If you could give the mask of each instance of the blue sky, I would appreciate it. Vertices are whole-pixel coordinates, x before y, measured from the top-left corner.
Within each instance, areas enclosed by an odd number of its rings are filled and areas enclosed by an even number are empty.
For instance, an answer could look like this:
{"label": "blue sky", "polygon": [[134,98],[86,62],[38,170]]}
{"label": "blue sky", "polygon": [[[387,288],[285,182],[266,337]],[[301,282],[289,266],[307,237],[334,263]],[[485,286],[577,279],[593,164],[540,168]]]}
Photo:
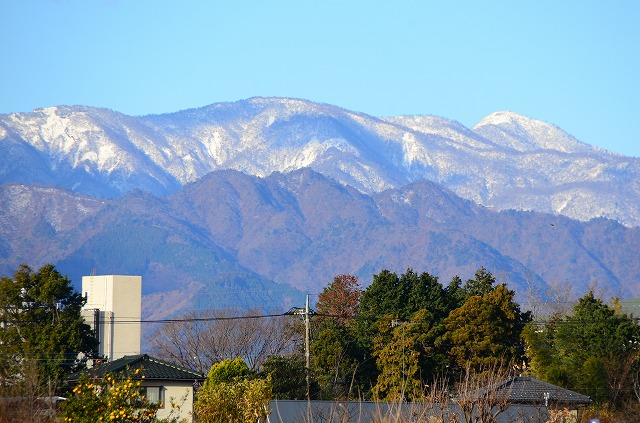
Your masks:
{"label": "blue sky", "polygon": [[432,114],[457,120],[470,127],[490,113],[507,109],[557,125],[584,142],[640,158],[640,139],[636,128],[640,111],[640,1],[543,0],[517,1],[275,1],[49,0],[3,0],[0,10],[0,37],[3,41],[0,65],[0,113],[24,112],[43,107],[66,104],[105,107],[132,115],[168,112],[257,96],[293,97],[328,103],[377,116]]}

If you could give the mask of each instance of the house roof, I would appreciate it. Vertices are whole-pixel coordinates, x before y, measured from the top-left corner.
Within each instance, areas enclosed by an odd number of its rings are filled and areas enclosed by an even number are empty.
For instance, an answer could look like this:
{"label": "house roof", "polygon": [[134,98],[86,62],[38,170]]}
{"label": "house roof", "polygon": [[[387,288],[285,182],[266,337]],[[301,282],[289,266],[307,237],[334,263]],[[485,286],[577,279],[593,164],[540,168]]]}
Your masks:
{"label": "house roof", "polygon": [[477,395],[482,396],[486,395],[490,392],[494,392],[497,396],[508,395],[509,402],[513,403],[530,404],[544,404],[545,402],[559,404],[590,404],[591,400],[589,396],[581,394],[540,380],[532,377],[512,377],[490,386],[478,390]]}
{"label": "house roof", "polygon": [[[103,363],[88,369],[77,372],[69,376],[67,380],[71,382],[78,380],[83,374],[92,377],[102,378],[109,373],[119,373],[127,371],[132,372],[132,379],[138,379],[153,380],[203,380],[204,376],[194,371],[151,357],[145,354],[125,356],[119,359]],[[139,373],[134,376],[133,371],[140,369]]]}

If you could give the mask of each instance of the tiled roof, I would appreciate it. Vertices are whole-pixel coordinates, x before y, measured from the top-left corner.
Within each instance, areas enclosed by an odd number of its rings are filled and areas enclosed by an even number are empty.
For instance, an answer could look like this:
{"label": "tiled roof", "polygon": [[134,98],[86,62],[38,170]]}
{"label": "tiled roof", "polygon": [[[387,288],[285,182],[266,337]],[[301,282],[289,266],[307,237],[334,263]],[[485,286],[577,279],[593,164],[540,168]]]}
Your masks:
{"label": "tiled roof", "polygon": [[127,371],[133,372],[138,369],[141,369],[139,373],[133,376],[133,379],[141,379],[143,375],[145,380],[203,380],[204,376],[194,371],[157,359],[151,357],[146,354],[126,356],[116,360],[100,364],[90,369],[86,369],[82,371],[74,373],[67,378],[68,382],[78,380],[84,373],[90,377],[96,377],[100,378],[109,373],[119,373]]}
{"label": "tiled roof", "polygon": [[513,377],[478,391],[479,396],[485,395],[490,392],[494,392],[496,396],[507,395],[511,403],[532,404],[544,404],[546,400],[550,404],[591,404],[590,397],[537,379],[532,377]]}

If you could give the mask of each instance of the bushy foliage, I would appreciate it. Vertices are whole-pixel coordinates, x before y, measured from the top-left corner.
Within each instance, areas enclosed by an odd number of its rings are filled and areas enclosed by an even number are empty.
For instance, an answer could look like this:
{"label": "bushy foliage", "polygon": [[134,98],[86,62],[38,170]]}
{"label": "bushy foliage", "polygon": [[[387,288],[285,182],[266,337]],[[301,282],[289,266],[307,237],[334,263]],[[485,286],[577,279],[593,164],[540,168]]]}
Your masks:
{"label": "bushy foliage", "polygon": [[338,320],[325,320],[318,328],[311,346],[311,364],[314,378],[319,387],[319,398],[324,399],[347,399],[352,397],[356,380],[358,365],[357,361],[358,349],[353,338],[352,326],[340,324]]}
{"label": "bushy foliage", "polygon": [[0,278],[0,318],[5,324],[0,333],[0,353],[3,358],[0,362],[0,388],[6,388],[25,380],[25,366],[36,363],[40,380],[52,386],[59,386],[63,378],[75,366],[78,353],[92,354],[97,342],[94,338],[89,326],[85,324],[81,316],[81,309],[85,300],[79,293],[75,292],[69,279],[61,274],[51,265],[45,265],[36,272],[26,265],[21,265],[12,278]]}
{"label": "bushy foliage", "polygon": [[242,358],[238,357],[234,359],[226,359],[219,363],[212,365],[209,371],[206,379],[204,385],[205,388],[223,383],[230,383],[246,376],[249,374],[249,369],[245,362]]}
{"label": "bushy foliage", "polygon": [[563,316],[556,316],[544,324],[529,324],[524,333],[531,365],[531,371],[543,380],[589,395],[597,402],[610,402],[616,404],[621,404],[632,397],[635,376],[640,372],[640,327],[627,316],[623,314],[616,314],[615,310],[590,292],[580,299],[569,315]]}
{"label": "bushy foliage", "polygon": [[525,325],[530,319],[530,314],[521,312],[519,306],[514,300],[515,292],[507,289],[506,285],[502,284],[490,290],[486,288],[479,290],[477,295],[471,295],[463,305],[449,314],[445,321],[446,336],[452,343],[450,352],[457,365],[462,368],[468,364],[476,370],[493,367],[503,362],[514,362],[521,358],[523,354],[521,346],[521,334]]}
{"label": "bushy foliage", "polygon": [[272,386],[270,375],[264,378],[255,378],[248,372],[248,368],[242,359],[237,358],[233,360],[227,360],[213,365],[203,387],[198,391],[194,407],[194,412],[199,422],[206,423],[215,423],[220,422],[235,423],[254,422],[268,413],[268,404],[271,398]]}
{"label": "bushy foliage", "polygon": [[157,411],[162,405],[158,403],[149,403],[143,394],[141,388],[141,380],[132,379],[140,370],[136,370],[132,375],[119,377],[109,373],[102,379],[91,379],[86,376],[82,377],[72,391],[72,395],[62,404],[62,422],[85,423],[106,422],[138,423],[155,422]]}
{"label": "bushy foliage", "polygon": [[[280,356],[269,356],[265,362],[261,373],[263,377],[271,376],[272,382],[272,394],[274,399],[293,400],[302,400],[306,398],[306,374],[305,361],[304,357],[296,356],[290,356],[286,357]],[[312,385],[312,396],[317,390]]]}
{"label": "bushy foliage", "polygon": [[496,285],[496,278],[482,267],[473,277],[464,283],[456,276],[446,288],[439,283],[438,278],[425,272],[418,274],[409,269],[402,276],[386,270],[373,277],[373,282],[362,294],[357,321],[357,336],[361,344],[371,356],[365,356],[364,362],[375,357],[376,368],[370,381],[375,398],[394,400],[401,399],[418,399],[422,394],[423,388],[438,378],[449,378],[461,374],[470,363],[475,369],[491,367],[503,362],[513,361],[522,357],[520,336],[526,322],[530,320],[530,315],[521,311],[519,306],[514,300],[515,293],[502,284]]}
{"label": "bushy foliage", "polygon": [[[390,401],[414,400],[423,398],[424,394],[422,387],[420,359],[425,353],[421,339],[427,332],[416,327],[422,324],[417,322],[407,325],[400,323],[396,325],[394,320],[387,318],[382,318],[377,323],[380,328],[379,333],[374,340],[374,348],[373,353],[380,371],[377,382],[372,391],[374,398],[378,400],[383,399]],[[419,314],[429,313],[424,310]]]}

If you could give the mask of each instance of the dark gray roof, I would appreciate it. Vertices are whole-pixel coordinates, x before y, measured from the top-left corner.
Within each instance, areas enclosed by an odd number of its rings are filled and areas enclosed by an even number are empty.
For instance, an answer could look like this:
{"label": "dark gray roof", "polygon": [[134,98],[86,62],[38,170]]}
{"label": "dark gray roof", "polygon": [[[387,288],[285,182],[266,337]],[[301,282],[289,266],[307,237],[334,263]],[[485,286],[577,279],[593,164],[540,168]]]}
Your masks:
{"label": "dark gray roof", "polygon": [[478,396],[486,395],[490,392],[495,392],[495,395],[500,396],[508,395],[509,402],[513,403],[528,404],[545,404],[545,395],[548,395],[548,404],[590,404],[591,400],[589,396],[585,395],[551,384],[532,377],[513,377],[500,382],[485,388],[478,390]]}
{"label": "dark gray roof", "polygon": [[[191,370],[151,357],[146,354],[125,356],[116,360],[102,363],[92,368],[77,372],[69,376],[67,380],[71,382],[77,380],[83,375],[101,378],[110,373],[120,373],[128,371],[132,373],[132,378],[135,379],[141,379],[143,375],[145,380],[188,380],[192,381],[196,380],[201,381],[205,378],[203,375]],[[137,375],[133,374],[137,369],[141,369]]]}

